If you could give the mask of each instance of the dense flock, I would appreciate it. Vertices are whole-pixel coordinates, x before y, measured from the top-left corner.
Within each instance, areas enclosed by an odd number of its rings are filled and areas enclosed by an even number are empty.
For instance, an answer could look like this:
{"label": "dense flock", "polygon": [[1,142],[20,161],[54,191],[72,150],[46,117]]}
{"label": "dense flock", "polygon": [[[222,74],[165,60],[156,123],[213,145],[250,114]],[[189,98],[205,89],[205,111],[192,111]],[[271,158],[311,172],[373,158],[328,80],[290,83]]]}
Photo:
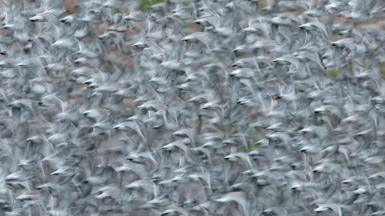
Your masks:
{"label": "dense flock", "polygon": [[344,216],[385,215],[385,1],[378,0],[125,0],[1,0],[0,8],[0,216],[68,216],[72,215],[189,216],[294,216],[333,215]]}

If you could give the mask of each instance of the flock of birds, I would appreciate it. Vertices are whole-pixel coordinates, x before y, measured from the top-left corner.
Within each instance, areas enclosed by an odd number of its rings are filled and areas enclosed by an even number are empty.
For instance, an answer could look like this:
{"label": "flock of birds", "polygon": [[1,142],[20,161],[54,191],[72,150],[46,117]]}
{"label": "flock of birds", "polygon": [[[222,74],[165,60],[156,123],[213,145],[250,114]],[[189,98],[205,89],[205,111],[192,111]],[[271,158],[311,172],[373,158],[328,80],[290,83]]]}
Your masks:
{"label": "flock of birds", "polygon": [[332,215],[344,216],[385,215],[385,29],[380,21],[384,19],[385,2],[376,0],[266,0],[174,0],[156,1],[141,11],[137,9],[141,1],[106,0],[9,0],[0,4],[0,160],[0,215],[48,215],[57,216],[80,215],[126,215],[135,216],[170,215],[287,216]]}

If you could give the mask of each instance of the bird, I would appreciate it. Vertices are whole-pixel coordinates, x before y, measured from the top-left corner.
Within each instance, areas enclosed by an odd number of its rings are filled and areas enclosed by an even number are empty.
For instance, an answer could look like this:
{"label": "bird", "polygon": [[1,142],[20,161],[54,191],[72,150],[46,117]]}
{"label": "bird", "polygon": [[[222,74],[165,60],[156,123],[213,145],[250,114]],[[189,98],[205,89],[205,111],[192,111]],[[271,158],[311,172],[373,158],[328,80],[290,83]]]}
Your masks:
{"label": "bird", "polygon": [[245,198],[245,194],[242,192],[231,192],[227,193],[215,200],[216,202],[223,203],[229,203],[233,202],[240,206],[241,207],[244,214],[247,215],[249,214],[248,208],[248,204],[246,199]]}

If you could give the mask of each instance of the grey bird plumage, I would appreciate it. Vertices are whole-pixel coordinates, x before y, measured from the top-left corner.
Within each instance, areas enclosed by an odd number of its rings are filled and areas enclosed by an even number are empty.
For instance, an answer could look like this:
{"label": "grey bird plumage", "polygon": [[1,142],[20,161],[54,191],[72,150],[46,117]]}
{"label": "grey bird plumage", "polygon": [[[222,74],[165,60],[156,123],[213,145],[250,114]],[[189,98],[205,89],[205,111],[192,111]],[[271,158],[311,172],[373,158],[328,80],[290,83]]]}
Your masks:
{"label": "grey bird plumage", "polygon": [[384,166],[385,62],[383,13],[385,4],[375,0],[260,1],[234,0],[208,1],[158,0],[154,1],[92,0],[64,0],[14,1],[0,1],[0,194],[0,215],[266,215],[384,215]]}

